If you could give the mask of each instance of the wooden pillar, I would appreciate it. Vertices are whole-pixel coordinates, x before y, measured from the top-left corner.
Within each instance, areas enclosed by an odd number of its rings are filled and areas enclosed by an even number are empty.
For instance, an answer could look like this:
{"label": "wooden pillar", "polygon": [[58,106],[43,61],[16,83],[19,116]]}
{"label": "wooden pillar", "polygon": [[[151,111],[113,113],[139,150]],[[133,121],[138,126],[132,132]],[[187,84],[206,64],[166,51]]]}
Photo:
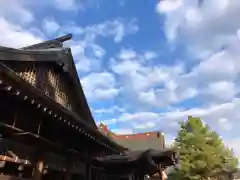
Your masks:
{"label": "wooden pillar", "polygon": [[64,180],[71,180],[72,176],[72,173],[70,169],[66,169],[68,170],[64,173]]}
{"label": "wooden pillar", "polygon": [[135,178],[133,179],[137,180],[141,180],[139,178],[139,175],[137,174],[135,174]]}
{"label": "wooden pillar", "polygon": [[33,180],[42,180],[42,177],[44,165],[43,154],[40,155],[36,157],[38,157],[36,161],[35,160],[35,165],[33,175]]}
{"label": "wooden pillar", "polygon": [[33,179],[36,180],[41,180],[42,178],[42,174],[44,165],[43,160],[38,160],[35,165]]}
{"label": "wooden pillar", "polygon": [[65,173],[64,171],[64,180],[71,180],[72,178],[74,167],[74,160],[71,156],[67,156],[68,161],[67,162],[67,169]]}
{"label": "wooden pillar", "polygon": [[92,180],[92,176],[90,175],[92,175],[91,168],[91,164],[89,160],[86,164],[86,180]]}
{"label": "wooden pillar", "polygon": [[[85,172],[86,170],[85,174],[86,180],[92,180],[92,176],[90,175],[92,175],[91,168],[91,161],[89,157],[91,157],[90,153],[89,152],[89,144],[86,144],[85,153],[86,154],[88,158],[87,157],[86,167]],[[92,148],[94,148],[93,146]]]}
{"label": "wooden pillar", "polygon": [[144,180],[144,175],[142,174],[138,174],[138,180]]}

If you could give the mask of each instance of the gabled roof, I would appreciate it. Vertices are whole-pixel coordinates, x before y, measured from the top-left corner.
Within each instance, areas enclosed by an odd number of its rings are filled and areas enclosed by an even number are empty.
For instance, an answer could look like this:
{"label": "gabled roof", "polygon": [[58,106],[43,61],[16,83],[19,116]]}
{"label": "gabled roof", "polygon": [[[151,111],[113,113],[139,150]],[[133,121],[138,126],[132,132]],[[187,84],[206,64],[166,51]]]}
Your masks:
{"label": "gabled roof", "polygon": [[67,34],[67,35],[59,37],[55,39],[46,41],[36,44],[28,46],[22,48],[20,48],[24,50],[37,49],[42,49],[57,48],[62,48],[63,46],[63,42],[70,40],[71,40],[72,36],[72,34]]}
{"label": "gabled roof", "polygon": [[72,38],[71,34],[67,34],[69,35],[64,36],[51,40],[25,47],[18,49],[8,48],[4,47],[0,47],[0,61],[20,61],[24,62],[28,61],[37,62],[55,62],[61,69],[63,74],[64,72],[71,82],[74,84],[74,90],[76,93],[80,103],[79,112],[81,111],[81,115],[83,119],[96,128],[96,125],[91,113],[91,112],[84,94],[82,86],[79,79],[70,48],[63,48],[63,42]]}
{"label": "gabled roof", "polygon": [[100,132],[106,136],[107,136],[112,139],[119,144],[131,150],[145,150],[150,148],[151,149],[159,150],[160,149],[165,148],[165,146],[164,137],[162,133],[158,132],[149,132],[133,134],[129,134],[119,135],[112,132],[109,129],[105,124],[101,123],[100,122],[99,128],[98,126]]}

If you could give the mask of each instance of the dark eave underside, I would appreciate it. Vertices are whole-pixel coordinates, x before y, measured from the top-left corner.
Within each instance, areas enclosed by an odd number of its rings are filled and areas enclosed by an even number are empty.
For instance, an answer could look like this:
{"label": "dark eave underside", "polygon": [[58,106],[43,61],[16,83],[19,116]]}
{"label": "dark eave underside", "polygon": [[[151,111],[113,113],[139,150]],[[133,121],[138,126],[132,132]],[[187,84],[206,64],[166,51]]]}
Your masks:
{"label": "dark eave underside", "polygon": [[[23,144],[19,147],[19,148],[25,144],[31,144],[31,146],[40,147],[38,148],[43,147],[49,151],[57,153],[60,153],[68,155],[69,154],[75,154],[84,159],[87,159],[88,157],[78,151],[71,149],[67,149],[64,147],[54,142],[50,141],[45,138],[41,137],[36,134],[30,132],[26,132],[22,130],[6,124],[0,123],[0,128],[1,132],[5,135],[12,136],[10,137],[14,140],[17,140],[13,142],[18,142]],[[16,133],[20,134],[17,136],[11,135],[14,134]]]}
{"label": "dark eave underside", "polygon": [[149,174],[152,172],[153,174],[157,173],[153,170],[155,169],[156,170],[160,168],[156,165],[160,163],[162,168],[176,165],[178,162],[179,158],[174,149],[163,149],[158,151],[149,149],[148,150],[142,151],[129,151],[124,153],[120,155],[112,155],[100,157],[96,157],[95,160],[98,165],[107,169],[109,169],[109,171],[121,174],[131,174],[135,172],[137,172],[145,174]]}

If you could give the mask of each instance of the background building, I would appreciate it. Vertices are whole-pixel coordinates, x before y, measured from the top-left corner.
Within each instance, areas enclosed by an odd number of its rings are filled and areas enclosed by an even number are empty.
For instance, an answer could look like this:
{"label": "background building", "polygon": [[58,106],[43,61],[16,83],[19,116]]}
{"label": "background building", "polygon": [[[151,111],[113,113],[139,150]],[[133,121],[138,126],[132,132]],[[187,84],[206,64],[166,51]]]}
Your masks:
{"label": "background building", "polygon": [[113,133],[102,121],[98,127],[101,133],[102,133],[112,139],[119,144],[131,150],[137,150],[154,149],[158,150],[166,147],[165,146],[164,134],[160,132],[149,132],[133,134],[127,134],[121,135]]}

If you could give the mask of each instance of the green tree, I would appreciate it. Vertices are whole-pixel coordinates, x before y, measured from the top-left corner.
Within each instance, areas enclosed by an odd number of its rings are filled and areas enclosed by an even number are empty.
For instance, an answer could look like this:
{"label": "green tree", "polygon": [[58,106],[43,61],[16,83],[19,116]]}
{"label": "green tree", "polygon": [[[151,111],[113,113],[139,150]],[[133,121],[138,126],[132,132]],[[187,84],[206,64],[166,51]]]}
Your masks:
{"label": "green tree", "polygon": [[208,177],[213,178],[222,171],[226,169],[233,170],[237,168],[238,162],[236,157],[234,157],[232,150],[226,147],[221,139],[216,132],[210,130],[210,128],[206,125],[204,125],[200,118],[188,117],[188,120],[180,123],[180,129],[177,136],[175,140],[174,147],[177,148],[180,155],[179,169],[174,171],[170,176],[169,179],[196,180],[208,179]]}

